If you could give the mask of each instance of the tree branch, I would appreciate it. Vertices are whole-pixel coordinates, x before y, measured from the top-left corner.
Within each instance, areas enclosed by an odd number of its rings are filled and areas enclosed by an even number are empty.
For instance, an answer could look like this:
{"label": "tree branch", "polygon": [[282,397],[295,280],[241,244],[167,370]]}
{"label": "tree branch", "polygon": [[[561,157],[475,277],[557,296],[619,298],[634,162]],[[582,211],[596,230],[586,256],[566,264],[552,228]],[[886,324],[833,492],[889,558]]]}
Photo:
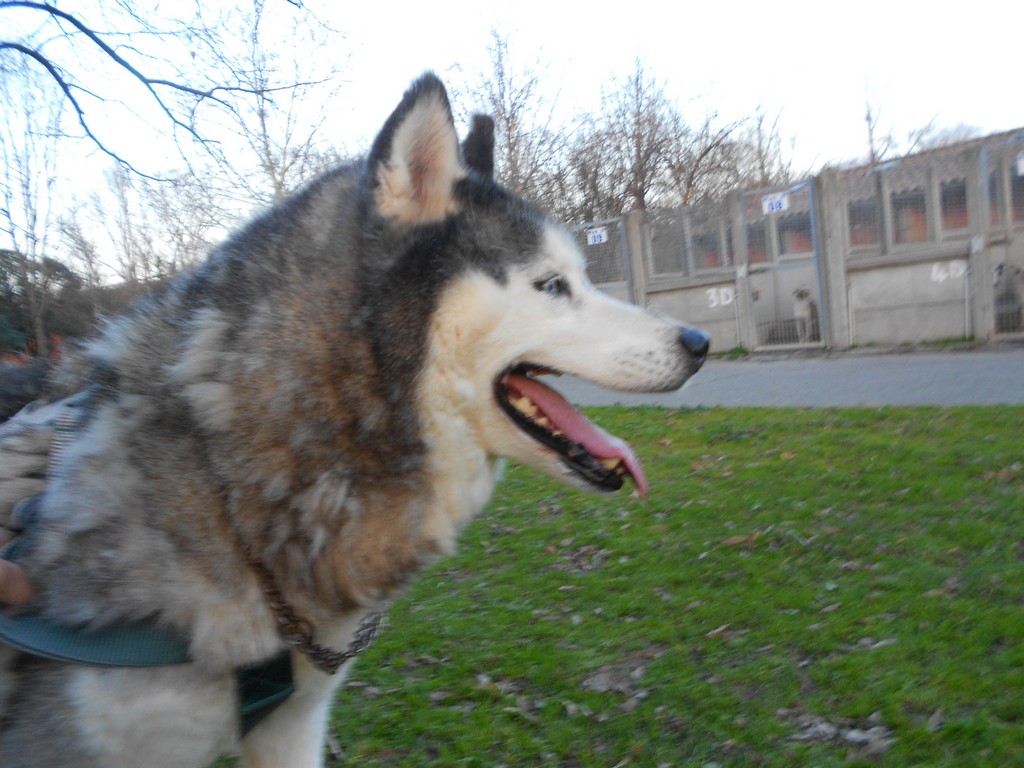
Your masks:
{"label": "tree branch", "polygon": [[[218,93],[239,93],[251,95],[260,93],[252,88],[240,86],[219,86],[203,89],[161,78],[153,78],[146,75],[109,45],[100,34],[73,15],[48,3],[28,0],[1,0],[0,8],[21,8],[43,12],[56,19],[68,23],[101,51],[107,57],[143,86],[173,125],[182,129],[203,145],[207,142],[194,127],[195,110],[205,101],[209,100],[229,109],[229,103]],[[140,172],[129,163],[105,146],[89,127],[84,110],[72,91],[72,85],[66,80],[61,71],[50,59],[29,46],[15,42],[0,41],[0,49],[12,49],[30,57],[43,67],[60,88],[75,111],[80,125],[87,135],[102,151],[141,176],[152,177]],[[168,106],[160,92],[161,88],[189,96],[194,100],[192,106],[188,109],[189,121],[185,121]]]}
{"label": "tree branch", "polygon": [[160,180],[137,169],[129,162],[106,146],[91,130],[85,118],[85,114],[83,109],[72,91],[72,86],[66,81],[58,68],[48,59],[33,49],[18,43],[0,41],[0,50],[7,49],[15,50],[34,60],[42,66],[56,83],[76,113],[78,123],[89,139],[103,152],[138,175],[155,180]]}

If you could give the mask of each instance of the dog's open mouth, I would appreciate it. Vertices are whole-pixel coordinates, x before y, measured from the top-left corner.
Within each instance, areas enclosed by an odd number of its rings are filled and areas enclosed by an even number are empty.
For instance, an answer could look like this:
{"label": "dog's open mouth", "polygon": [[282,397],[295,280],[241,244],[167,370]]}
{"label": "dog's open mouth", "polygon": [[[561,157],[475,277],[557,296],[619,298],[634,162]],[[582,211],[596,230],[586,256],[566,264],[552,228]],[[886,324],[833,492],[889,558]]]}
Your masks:
{"label": "dog's open mouth", "polygon": [[625,441],[606,432],[588,420],[557,392],[534,377],[538,375],[559,373],[541,366],[521,364],[506,370],[495,382],[496,400],[517,426],[532,438],[556,452],[569,468],[600,490],[615,491],[622,487],[626,475],[631,476],[640,495],[646,494],[648,487],[641,465],[630,447]]}

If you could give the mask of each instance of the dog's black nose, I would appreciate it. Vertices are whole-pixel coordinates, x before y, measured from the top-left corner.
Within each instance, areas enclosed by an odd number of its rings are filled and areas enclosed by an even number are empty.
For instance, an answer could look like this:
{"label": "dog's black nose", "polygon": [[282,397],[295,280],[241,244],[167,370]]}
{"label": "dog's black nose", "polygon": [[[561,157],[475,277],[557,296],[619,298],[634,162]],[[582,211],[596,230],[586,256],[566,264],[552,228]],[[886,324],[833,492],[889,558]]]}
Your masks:
{"label": "dog's black nose", "polygon": [[710,346],[710,340],[708,335],[704,331],[694,328],[685,328],[680,335],[680,339],[683,346],[691,355],[698,366],[702,365],[706,359]]}

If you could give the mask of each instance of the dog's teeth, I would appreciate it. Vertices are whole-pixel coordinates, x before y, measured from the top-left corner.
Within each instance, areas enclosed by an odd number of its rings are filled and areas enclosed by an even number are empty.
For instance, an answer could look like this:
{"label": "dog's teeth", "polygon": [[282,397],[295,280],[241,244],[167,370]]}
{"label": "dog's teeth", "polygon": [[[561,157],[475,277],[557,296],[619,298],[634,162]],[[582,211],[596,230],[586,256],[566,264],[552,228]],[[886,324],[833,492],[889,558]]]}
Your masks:
{"label": "dog's teeth", "polygon": [[610,471],[616,470],[622,463],[622,459],[617,457],[613,457],[611,458],[606,458],[601,460],[602,465]]}
{"label": "dog's teeth", "polygon": [[541,416],[540,418],[535,420],[535,423],[540,426],[547,428],[551,426],[550,420],[545,416]]}
{"label": "dog's teeth", "polygon": [[535,416],[539,409],[525,396],[521,396],[520,398],[511,401],[511,404],[518,410],[528,416],[531,417]]}

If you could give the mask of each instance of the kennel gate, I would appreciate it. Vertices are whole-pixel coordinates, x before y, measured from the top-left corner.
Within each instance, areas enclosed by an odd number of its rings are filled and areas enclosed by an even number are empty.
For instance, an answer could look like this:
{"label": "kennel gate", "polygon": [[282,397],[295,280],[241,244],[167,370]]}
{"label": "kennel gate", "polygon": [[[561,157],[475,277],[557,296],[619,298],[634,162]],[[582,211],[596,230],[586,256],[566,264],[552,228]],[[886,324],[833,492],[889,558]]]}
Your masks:
{"label": "kennel gate", "polygon": [[986,192],[986,225],[992,296],[992,333],[1000,337],[1024,337],[1024,132],[1000,144],[983,148],[981,159],[982,187]]}
{"label": "kennel gate", "polygon": [[745,233],[746,252],[737,254],[741,269],[746,271],[749,289],[741,299],[746,301],[755,327],[755,347],[760,348],[791,347],[816,347],[824,345],[825,312],[827,308],[823,300],[819,241],[817,227],[813,180],[809,179],[789,186],[768,188],[746,192],[741,196],[740,212]]}

